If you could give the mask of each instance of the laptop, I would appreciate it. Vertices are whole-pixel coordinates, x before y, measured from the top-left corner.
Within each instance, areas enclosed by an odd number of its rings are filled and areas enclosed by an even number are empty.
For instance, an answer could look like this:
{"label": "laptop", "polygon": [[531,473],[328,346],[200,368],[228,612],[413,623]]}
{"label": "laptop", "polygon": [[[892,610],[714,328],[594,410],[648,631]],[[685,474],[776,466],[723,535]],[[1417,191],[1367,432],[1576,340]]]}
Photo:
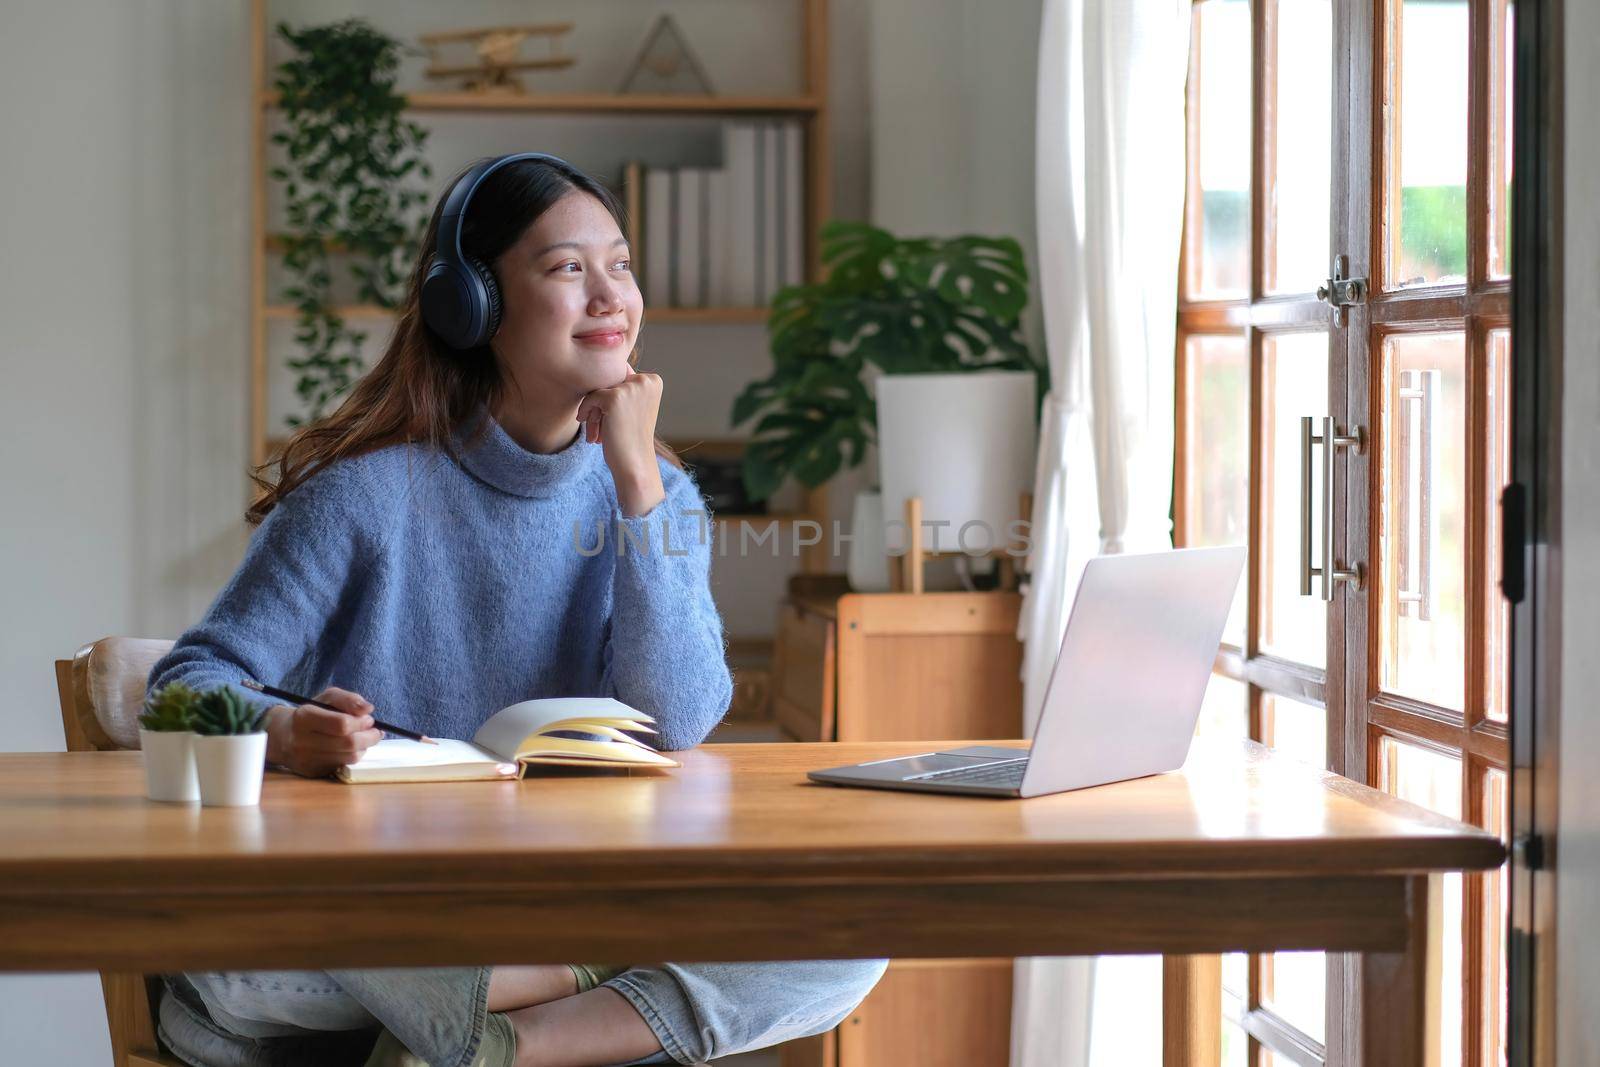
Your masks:
{"label": "laptop", "polygon": [[1101,556],[1087,562],[1047,687],[1031,750],[978,745],[809,772],[810,780],[837,785],[1003,797],[1032,797],[1176,770],[1186,759],[1223,630],[1246,559],[1244,547],[1184,549],[1152,554]]}

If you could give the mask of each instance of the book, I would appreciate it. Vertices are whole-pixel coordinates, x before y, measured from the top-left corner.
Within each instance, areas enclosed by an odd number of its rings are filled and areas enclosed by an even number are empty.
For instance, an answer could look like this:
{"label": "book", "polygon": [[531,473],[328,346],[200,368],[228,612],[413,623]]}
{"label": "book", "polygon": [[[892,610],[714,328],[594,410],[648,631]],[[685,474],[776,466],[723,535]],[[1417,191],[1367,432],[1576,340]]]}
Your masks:
{"label": "book", "polygon": [[781,285],[780,270],[784,259],[783,204],[783,169],[781,129],[778,124],[767,122],[760,126],[762,187],[759,202],[762,264],[758,276],[760,280],[759,303],[768,306]]}
{"label": "book", "polygon": [[671,230],[673,189],[672,171],[655,168],[646,168],[644,183],[644,211],[645,299],[648,307],[666,307],[671,305]]}
{"label": "book", "polygon": [[641,274],[645,259],[645,243],[641,229],[643,210],[643,166],[637,159],[625,162],[622,179],[627,230],[624,236],[628,239],[635,275]]}
{"label": "book", "polygon": [[383,739],[369,748],[358,762],[340,767],[336,777],[348,783],[496,780],[520,778],[531,764],[597,768],[674,767],[681,765],[633,736],[633,732],[654,733],[653,718],[611,697],[558,697],[521,701],[498,711],[482,724],[470,741],[438,739],[436,745],[398,738]]}
{"label": "book", "polygon": [[784,178],[785,194],[784,239],[785,258],[782,275],[784,286],[802,284],[805,276],[804,257],[804,225],[805,203],[803,172],[804,145],[802,128],[798,122],[790,121],[783,126]]}
{"label": "book", "polygon": [[756,210],[757,188],[757,142],[756,125],[736,120],[723,125],[723,159],[729,175],[726,208],[729,252],[727,301],[731,306],[748,307],[757,305],[757,217]]}
{"label": "book", "polygon": [[701,191],[703,183],[703,168],[681,167],[676,169],[677,181],[677,219],[676,242],[673,252],[675,265],[675,287],[673,291],[673,306],[689,308],[704,307],[701,289],[702,272],[701,217]]}
{"label": "book", "polygon": [[706,184],[708,261],[709,273],[706,286],[710,305],[720,307],[734,305],[730,281],[731,263],[733,254],[729,204],[730,172],[726,169],[708,170]]}

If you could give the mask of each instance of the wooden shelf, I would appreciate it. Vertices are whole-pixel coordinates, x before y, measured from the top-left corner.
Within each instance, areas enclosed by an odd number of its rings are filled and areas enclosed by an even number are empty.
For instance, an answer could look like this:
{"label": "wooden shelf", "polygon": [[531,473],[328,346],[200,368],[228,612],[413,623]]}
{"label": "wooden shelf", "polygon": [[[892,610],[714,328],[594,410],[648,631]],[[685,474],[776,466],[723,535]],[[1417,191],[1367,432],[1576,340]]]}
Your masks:
{"label": "wooden shelf", "polygon": [[[420,91],[404,95],[405,110],[427,125],[426,115],[458,114],[510,118],[521,114],[630,116],[630,125],[654,118],[701,120],[771,117],[796,120],[803,133],[802,173],[804,233],[803,276],[811,281],[822,277],[819,229],[831,217],[832,145],[830,134],[828,0],[794,0],[801,22],[794,40],[802,76],[796,93],[722,95],[587,93],[487,93],[463,91]],[[252,215],[249,410],[250,456],[255,464],[266,460],[284,441],[283,428],[269,417],[269,349],[275,333],[298,318],[299,309],[269,291],[274,256],[284,253],[284,236],[269,229],[269,167],[274,151],[272,133],[282,100],[274,85],[268,45],[272,35],[271,0],[250,0],[252,94],[248,103],[255,160],[252,170]],[[769,306],[700,308],[646,307],[645,323],[702,325],[747,324],[765,326],[772,312]],[[796,511],[766,515],[718,515],[715,520],[723,530],[736,525],[762,528],[808,520],[827,523],[828,501],[825,489],[811,490],[792,504]],[[348,303],[333,308],[343,318],[375,332],[390,328],[395,312],[374,303]],[[825,564],[824,548],[813,544],[800,550],[802,570],[816,570]],[[619,190],[637,202],[641,189]],[[349,250],[330,241],[329,252],[345,253]],[[635,219],[642,213],[635,201],[629,214]],[[708,356],[714,373],[716,352]]]}
{"label": "wooden shelf", "polygon": [[[683,308],[662,308],[646,309],[646,322],[651,323],[677,323],[700,324],[750,322],[763,324],[771,311],[766,306],[751,307]],[[336,305],[332,310],[344,319],[391,317],[394,312],[390,309],[375,304],[355,304],[351,305]],[[296,319],[299,313],[298,306],[285,304],[271,304],[264,308],[265,317],[271,319]]]}
{"label": "wooden shelf", "polygon": [[[814,114],[821,110],[821,104],[814,96],[702,96],[647,94],[484,94],[469,92],[420,92],[406,95],[407,109],[414,111],[518,111],[552,113],[641,113],[695,115],[759,114],[763,113]],[[270,91],[259,94],[259,105],[265,109],[278,108],[278,92]]]}

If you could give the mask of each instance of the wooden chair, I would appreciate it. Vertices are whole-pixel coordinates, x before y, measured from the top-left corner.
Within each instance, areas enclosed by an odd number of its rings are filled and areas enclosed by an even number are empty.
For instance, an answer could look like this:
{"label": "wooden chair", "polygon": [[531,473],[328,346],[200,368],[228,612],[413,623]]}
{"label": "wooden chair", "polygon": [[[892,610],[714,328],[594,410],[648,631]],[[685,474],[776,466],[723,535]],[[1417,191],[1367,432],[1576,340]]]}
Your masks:
{"label": "wooden chair", "polygon": [[[54,661],[67,748],[71,752],[128,750],[140,747],[137,718],[144,702],[146,681],[152,667],[174,644],[167,640],[107,637],[81,648],[72,660]],[[158,1002],[159,979],[137,973],[101,972],[114,1067],[185,1067],[182,1062],[159,1051],[153,1009]]]}

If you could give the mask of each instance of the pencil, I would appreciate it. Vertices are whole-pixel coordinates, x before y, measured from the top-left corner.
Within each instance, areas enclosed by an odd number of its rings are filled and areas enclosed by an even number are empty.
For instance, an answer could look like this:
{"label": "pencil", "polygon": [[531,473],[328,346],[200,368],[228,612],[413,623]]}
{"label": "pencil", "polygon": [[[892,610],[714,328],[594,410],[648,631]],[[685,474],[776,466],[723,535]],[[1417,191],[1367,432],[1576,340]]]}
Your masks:
{"label": "pencil", "polygon": [[[345,714],[345,710],[324,702],[248,679],[244,679],[240,683],[247,688],[265,695],[303,705],[308,705]],[[386,732],[428,744],[437,744],[437,742],[423,734],[387,723],[374,717],[374,726]]]}

